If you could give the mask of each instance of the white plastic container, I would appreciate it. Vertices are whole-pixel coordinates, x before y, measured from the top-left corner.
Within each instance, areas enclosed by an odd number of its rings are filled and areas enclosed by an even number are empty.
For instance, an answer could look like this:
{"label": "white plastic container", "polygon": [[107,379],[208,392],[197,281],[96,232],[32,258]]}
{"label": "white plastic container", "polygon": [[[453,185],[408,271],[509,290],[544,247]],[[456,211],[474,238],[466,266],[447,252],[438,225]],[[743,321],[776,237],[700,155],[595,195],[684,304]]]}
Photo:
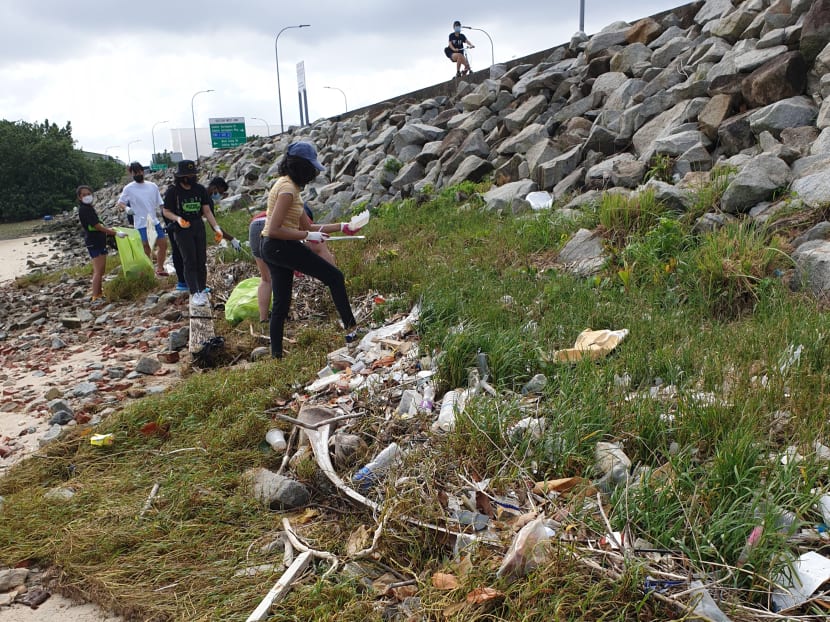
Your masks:
{"label": "white plastic container", "polygon": [[433,432],[449,432],[454,429],[455,421],[457,414],[463,411],[468,393],[465,389],[455,389],[446,393],[442,399],[441,406],[437,420],[433,424],[431,428]]}
{"label": "white plastic container", "polygon": [[830,494],[825,493],[820,497],[818,502],[820,511],[823,517],[825,525],[830,526]]}
{"label": "white plastic container", "polygon": [[270,445],[273,450],[278,453],[282,453],[286,450],[287,444],[283,431],[278,428],[273,428],[268,430],[265,437],[266,442]]}

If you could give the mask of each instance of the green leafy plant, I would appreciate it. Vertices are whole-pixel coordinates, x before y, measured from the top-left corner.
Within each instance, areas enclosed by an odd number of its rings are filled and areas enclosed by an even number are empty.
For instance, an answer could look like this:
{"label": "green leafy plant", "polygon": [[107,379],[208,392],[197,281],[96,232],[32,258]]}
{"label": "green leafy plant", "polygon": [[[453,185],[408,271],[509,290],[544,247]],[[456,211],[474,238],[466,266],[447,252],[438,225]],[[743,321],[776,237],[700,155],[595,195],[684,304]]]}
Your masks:
{"label": "green leafy plant", "polygon": [[385,161],[383,167],[384,171],[391,173],[396,174],[402,169],[403,165],[401,161],[396,158],[389,156]]}
{"label": "green leafy plant", "polygon": [[658,153],[653,155],[650,161],[648,169],[645,176],[646,181],[653,179],[668,183],[672,183],[672,174],[674,163],[674,158],[666,154],[662,154]]}
{"label": "green leafy plant", "polygon": [[599,221],[614,242],[622,243],[632,234],[646,231],[654,225],[665,211],[665,206],[657,200],[654,190],[649,189],[641,192],[629,195],[618,193],[604,193],[600,201],[599,212]]}

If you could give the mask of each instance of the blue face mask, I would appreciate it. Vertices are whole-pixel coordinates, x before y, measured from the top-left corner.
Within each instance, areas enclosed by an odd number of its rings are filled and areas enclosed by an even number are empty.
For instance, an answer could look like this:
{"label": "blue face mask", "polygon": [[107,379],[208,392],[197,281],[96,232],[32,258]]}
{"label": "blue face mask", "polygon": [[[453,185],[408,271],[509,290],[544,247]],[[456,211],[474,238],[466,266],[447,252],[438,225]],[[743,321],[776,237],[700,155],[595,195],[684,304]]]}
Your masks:
{"label": "blue face mask", "polygon": [[454,27],[454,33],[460,33],[461,31],[461,27],[459,26]]}
{"label": "blue face mask", "polygon": [[217,202],[221,200],[222,196],[222,195],[218,193],[214,193],[211,197],[214,202]]}

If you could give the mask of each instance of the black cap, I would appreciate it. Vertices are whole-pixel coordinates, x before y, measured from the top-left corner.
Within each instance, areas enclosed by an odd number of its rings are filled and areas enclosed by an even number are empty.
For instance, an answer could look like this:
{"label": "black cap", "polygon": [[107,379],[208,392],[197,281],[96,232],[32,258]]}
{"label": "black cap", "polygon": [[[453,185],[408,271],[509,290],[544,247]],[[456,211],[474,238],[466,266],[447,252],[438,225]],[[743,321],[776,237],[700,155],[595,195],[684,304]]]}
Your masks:
{"label": "black cap", "polygon": [[222,190],[223,192],[228,190],[228,185],[225,179],[219,176],[212,178],[208,185],[209,186],[214,186],[218,189]]}
{"label": "black cap", "polygon": [[178,162],[177,169],[173,176],[177,177],[196,176],[199,172],[198,168],[195,162],[191,160],[182,160]]}
{"label": "black cap", "polygon": [[129,166],[129,171],[135,173],[143,173],[144,171],[144,167],[137,161],[133,161]]}

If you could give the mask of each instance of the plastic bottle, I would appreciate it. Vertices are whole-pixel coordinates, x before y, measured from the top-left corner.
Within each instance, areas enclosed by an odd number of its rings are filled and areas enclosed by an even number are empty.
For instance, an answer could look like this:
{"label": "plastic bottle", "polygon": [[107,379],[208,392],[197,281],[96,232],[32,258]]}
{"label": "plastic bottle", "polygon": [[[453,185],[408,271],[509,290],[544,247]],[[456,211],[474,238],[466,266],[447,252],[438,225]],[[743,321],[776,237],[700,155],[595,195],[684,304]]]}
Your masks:
{"label": "plastic bottle", "polygon": [[424,389],[423,398],[419,406],[420,410],[424,412],[432,412],[434,405],[434,401],[435,393],[434,388],[432,384],[427,384]]}
{"label": "plastic bottle", "polygon": [[547,377],[543,374],[540,373],[533,376],[524,386],[521,391],[521,395],[526,395],[529,393],[538,393],[543,390],[547,383]]}
{"label": "plastic bottle", "polygon": [[824,520],[824,524],[830,526],[830,494],[825,493],[820,497],[818,502],[820,510]]}
{"label": "plastic bottle", "polygon": [[280,453],[284,452],[287,446],[287,443],[283,431],[278,428],[273,428],[268,430],[265,437],[266,442],[268,443],[275,452]]}
{"label": "plastic bottle", "polygon": [[467,390],[455,389],[446,393],[442,400],[441,406],[437,420],[432,424],[432,431],[437,432],[437,431],[450,432],[454,427],[456,415],[463,410],[467,395]]}
{"label": "plastic bottle", "polygon": [[360,491],[366,491],[376,485],[379,479],[402,454],[402,452],[398,444],[393,442],[384,449],[370,462],[356,472],[352,479]]}

